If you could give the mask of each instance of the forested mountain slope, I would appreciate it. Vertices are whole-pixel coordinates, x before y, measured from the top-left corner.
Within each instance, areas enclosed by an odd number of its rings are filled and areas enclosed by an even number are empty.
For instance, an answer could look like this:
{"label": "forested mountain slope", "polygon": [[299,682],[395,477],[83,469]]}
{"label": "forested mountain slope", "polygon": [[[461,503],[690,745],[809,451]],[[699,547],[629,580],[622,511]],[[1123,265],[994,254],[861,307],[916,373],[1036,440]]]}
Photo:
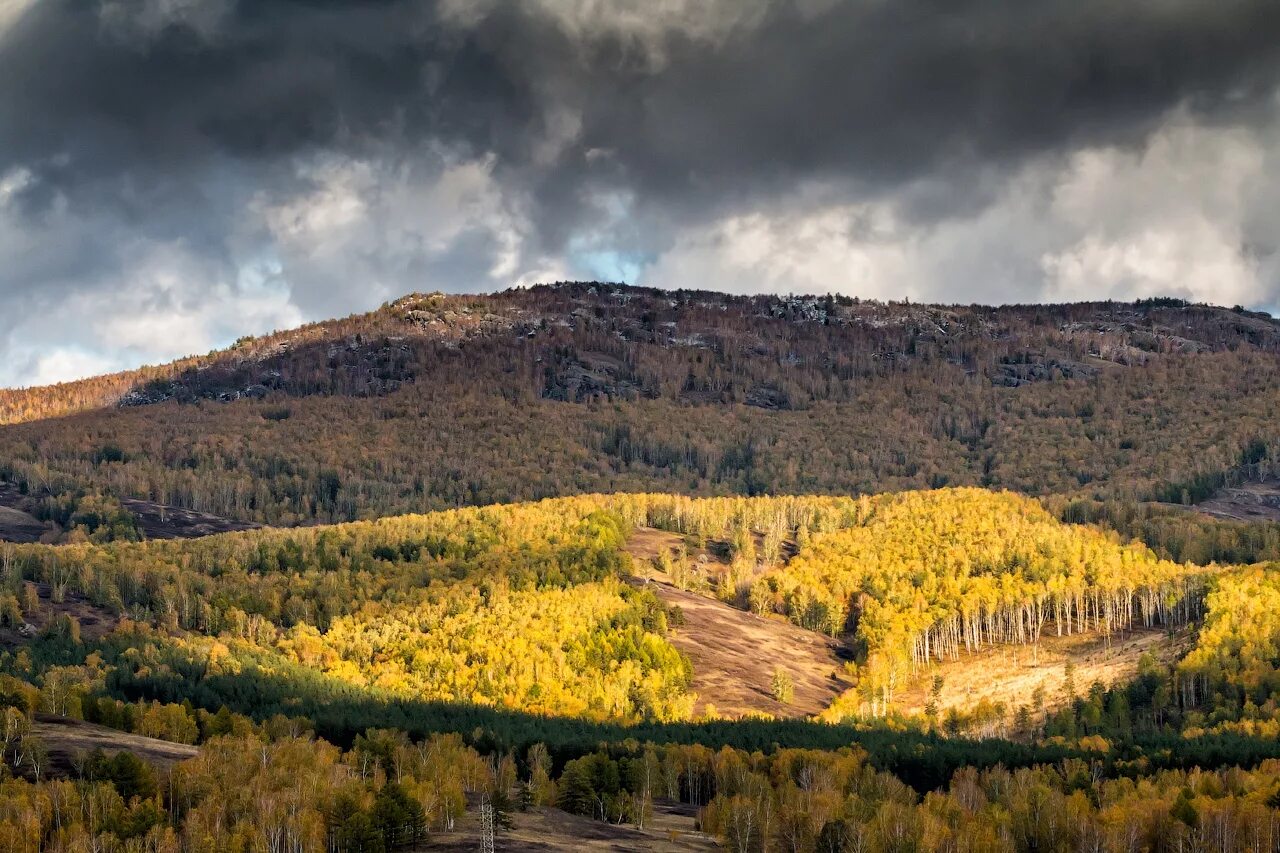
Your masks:
{"label": "forested mountain slope", "polygon": [[661,398],[700,402],[741,402],[769,409],[803,407],[820,400],[849,401],[866,380],[930,368],[953,377],[976,376],[993,385],[1013,386],[1065,378],[1091,379],[1112,368],[1143,365],[1171,355],[1249,350],[1280,352],[1280,324],[1265,314],[1164,300],[995,307],[885,304],[835,296],[737,296],[701,291],[667,291],[597,283],[571,283],[482,295],[413,294],[366,314],[238,341],[232,348],[159,366],[49,387],[0,394],[0,423],[15,423],[115,405],[138,406],[165,400],[255,398],[276,389],[291,395],[388,393],[409,382],[480,378],[511,393],[568,400]]}
{"label": "forested mountain slope", "polygon": [[[0,783],[0,844],[16,850],[255,849],[262,838],[292,839],[296,849],[389,850],[454,830],[484,796],[501,812],[556,808],[598,820],[645,825],[660,797],[733,849],[1221,849],[1271,849],[1280,825],[1280,627],[1275,624],[1280,524],[1214,519],[1178,506],[1280,471],[1280,324],[1261,314],[1170,301],[995,308],[864,303],[835,297],[744,297],[569,283],[487,296],[414,295],[367,314],[240,342],[228,351],[68,385],[0,394],[0,505],[21,543],[0,543],[0,682],[5,764],[18,779]],[[129,756],[75,755],[66,781],[52,781],[38,712],[201,748],[163,777]],[[1003,654],[1004,695],[968,704],[938,678]],[[1044,641],[1102,648],[1102,666],[1039,671]],[[661,531],[660,549],[638,548],[636,530]],[[703,689],[735,697],[725,720]],[[1109,666],[1126,677],[1083,682]],[[1111,643],[1135,652],[1115,666]]]}
{"label": "forested mountain slope", "polygon": [[863,493],[954,485],[978,485],[1094,499],[1196,500],[1232,470],[1258,476],[1276,470],[1278,446],[1272,412],[1280,408],[1280,324],[1257,313],[1164,301],[994,308],[867,303],[836,297],[745,297],[569,283],[485,296],[410,296],[365,315],[243,341],[230,350],[157,368],[49,388],[0,393],[0,474],[24,490],[24,506],[60,536],[77,527],[97,539],[141,536],[118,501],[135,498],[237,520],[274,524],[340,521],[422,510],[611,490],[663,490],[698,494]]}
{"label": "forested mountain slope", "polygon": [[[847,836],[890,849],[905,833],[917,850],[962,843],[998,850],[1074,849],[1125,835],[1205,846],[1221,832],[1273,841],[1280,715],[1274,568],[1180,565],[1091,527],[1063,525],[1031,498],[977,489],[945,489],[868,497],[693,498],[660,494],[594,495],[288,530],[258,529],[189,540],[0,546],[0,626],[41,624],[0,652],[6,764],[31,779],[0,784],[0,839],[19,851],[27,837],[145,839],[153,850],[245,845],[273,830],[354,851],[380,836],[383,850],[432,832],[448,833],[482,794],[502,811],[551,805],[599,820],[646,825],[659,797],[688,804],[700,827],[734,848],[857,849]],[[693,718],[692,664],[676,650],[683,615],[628,579],[638,571],[627,545],[639,527],[666,531],[669,550],[653,552],[654,566],[698,595],[827,630],[849,649],[851,692],[829,716],[841,724],[786,719],[721,721]],[[990,718],[903,714],[895,690],[929,678],[938,659],[960,659],[990,645],[1031,647],[1046,633],[1113,635],[1150,624],[1200,627],[1190,653],[1171,664],[1144,660],[1132,685],[1062,684],[1062,702],[1012,694],[997,712],[1011,740],[966,742],[964,731],[990,728]],[[89,755],[74,766],[75,783],[43,780],[48,753],[31,719],[38,710],[202,748],[163,779],[132,759]],[[84,632],[68,601],[85,602],[110,617],[107,632]],[[788,658],[780,654],[771,689],[785,708]],[[65,815],[41,807],[51,799],[70,804]],[[1070,831],[1046,829],[1070,815]]]}

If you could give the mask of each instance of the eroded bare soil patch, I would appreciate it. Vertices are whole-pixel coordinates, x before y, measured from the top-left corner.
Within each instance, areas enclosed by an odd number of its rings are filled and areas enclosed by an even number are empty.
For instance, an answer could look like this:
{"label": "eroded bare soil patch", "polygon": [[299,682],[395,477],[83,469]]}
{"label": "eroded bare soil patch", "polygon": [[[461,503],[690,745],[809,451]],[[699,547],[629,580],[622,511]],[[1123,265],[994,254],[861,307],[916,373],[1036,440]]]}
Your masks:
{"label": "eroded bare soil patch", "polygon": [[235,520],[213,515],[136,499],[121,499],[122,505],[136,517],[145,537],[151,539],[194,538],[221,533],[256,529],[262,526],[256,523]]}
{"label": "eroded bare soil patch", "polygon": [[0,482],[0,541],[20,543],[31,543],[39,541],[43,535],[51,530],[50,526],[41,521],[22,509],[21,504],[24,498],[18,488],[7,482]]}
{"label": "eroded bare soil patch", "polygon": [[1280,480],[1270,480],[1265,482],[1248,483],[1235,487],[1221,489],[1212,498],[1195,505],[1195,510],[1213,517],[1241,521],[1280,521]]}
{"label": "eroded bare soil patch", "polygon": [[[664,603],[680,607],[686,624],[672,631],[671,642],[689,657],[694,669],[693,691],[699,696],[695,711],[702,711],[711,703],[720,715],[733,716],[760,713],[783,717],[814,715],[825,709],[833,699],[851,685],[841,676],[844,662],[839,643],[823,635],[800,628],[778,617],[759,617],[720,601],[677,588],[666,575],[653,569],[652,558],[681,544],[680,536],[641,527],[628,540],[628,551],[634,557],[638,583],[647,584]],[[794,701],[785,705],[774,700],[769,687],[776,667],[785,670],[794,683]]]}

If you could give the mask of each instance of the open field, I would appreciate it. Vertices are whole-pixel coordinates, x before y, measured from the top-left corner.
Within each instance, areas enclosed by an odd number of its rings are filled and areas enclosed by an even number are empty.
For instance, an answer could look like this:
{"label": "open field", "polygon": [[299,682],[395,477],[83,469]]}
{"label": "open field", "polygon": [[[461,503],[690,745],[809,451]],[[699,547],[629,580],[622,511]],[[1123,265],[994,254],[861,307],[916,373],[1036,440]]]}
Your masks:
{"label": "open field", "polygon": [[75,763],[81,754],[100,749],[109,754],[127,750],[149,763],[163,767],[194,757],[198,751],[197,747],[149,738],[67,718],[38,714],[32,728],[33,733],[43,741],[49,753],[48,774],[55,776],[73,775]]}
{"label": "open field", "polygon": [[[653,817],[643,830],[597,821],[552,808],[537,808],[512,814],[513,829],[499,830],[496,836],[496,849],[510,853],[531,853],[535,851],[581,850],[586,851],[659,851],[663,853],[678,853],[719,849],[711,838],[695,830],[694,810],[688,806],[660,801],[655,803]],[[434,834],[420,849],[428,850],[470,852],[480,848],[480,823],[477,809],[469,809],[454,832]]]}

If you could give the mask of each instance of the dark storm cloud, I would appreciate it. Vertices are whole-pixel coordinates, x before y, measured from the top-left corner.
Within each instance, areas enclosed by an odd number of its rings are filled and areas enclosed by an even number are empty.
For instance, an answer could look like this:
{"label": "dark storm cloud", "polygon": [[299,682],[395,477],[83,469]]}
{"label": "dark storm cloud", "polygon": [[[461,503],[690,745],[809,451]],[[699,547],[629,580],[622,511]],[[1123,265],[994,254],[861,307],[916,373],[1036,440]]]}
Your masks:
{"label": "dark storm cloud", "polygon": [[[1245,110],[1274,92],[1280,48],[1280,5],[1268,0],[1216,2],[929,2],[925,0],[838,3],[806,13],[803,5],[777,3],[728,32],[693,35],[681,26],[682,5],[642,34],[608,18],[573,34],[554,4],[493,3],[474,21],[459,23],[430,4],[394,2],[213,2],[202,32],[191,25],[195,4],[171,4],[171,17],[142,21],[156,3],[100,4],[42,0],[18,23],[0,54],[0,162],[34,165],[47,178],[46,190],[128,174],[139,183],[211,167],[221,157],[242,161],[269,160],[320,147],[357,151],[389,142],[408,151],[431,141],[469,153],[495,152],[502,171],[535,189],[548,207],[547,229],[562,236],[571,229],[581,190],[594,183],[635,191],[644,199],[693,210],[797,180],[831,180],[882,189],[924,174],[948,175],[1090,140],[1136,141],[1173,105],[1184,101],[1197,111]],[[552,163],[533,163],[532,150],[556,109],[571,109],[581,121],[581,132]],[[47,162],[51,153],[68,155],[61,164]]]}
{"label": "dark storm cloud", "polygon": [[[224,313],[252,300],[263,324],[366,308],[369,301],[416,287],[487,288],[551,271],[582,272],[574,253],[661,271],[672,283],[791,287],[786,267],[757,282],[712,274],[706,252],[742,236],[785,247],[793,234],[830,234],[859,251],[863,232],[912,246],[910,231],[984,215],[1007,231],[1041,215],[1064,176],[1052,170],[1089,146],[1142,153],[1175,115],[1199,128],[1243,128],[1247,139],[1192,139],[1160,160],[1127,162],[1120,167],[1171,175],[1226,149],[1242,175],[1267,174],[1280,70],[1280,5],[1272,0],[1008,0],[511,0],[361,0],[0,0],[0,252],[8,256],[0,281],[0,355],[13,327],[63,301],[134,288],[134,313],[161,299],[188,320],[208,311],[196,294],[217,287]],[[1042,267],[1083,280],[1094,267],[1152,269],[1210,269],[1226,259],[1275,290],[1275,253],[1256,254],[1273,235],[1274,181],[1229,204],[1188,191],[1175,202],[1231,220],[1219,233],[1201,234],[1200,255],[1146,263],[1151,247],[1126,252],[1124,241],[1143,229],[1133,214],[1108,216],[1110,233],[1088,233],[1077,210],[1006,240],[1027,245],[1016,258],[968,248],[960,266],[995,288],[968,293],[928,280],[910,292],[962,298],[1040,299]],[[927,269],[947,271],[968,232],[925,258]],[[813,270],[801,282],[854,290],[866,285]],[[284,286],[288,312],[242,278]],[[1166,227],[1177,245],[1187,233],[1186,218]],[[839,209],[885,200],[892,212]],[[875,292],[908,292],[910,283],[889,281]],[[1023,200],[1026,168],[1039,199]],[[1108,287],[1132,290],[1126,271]],[[829,263],[838,277],[847,264],[841,255]],[[56,332],[30,333],[32,347]],[[5,7],[25,9],[6,25]]]}

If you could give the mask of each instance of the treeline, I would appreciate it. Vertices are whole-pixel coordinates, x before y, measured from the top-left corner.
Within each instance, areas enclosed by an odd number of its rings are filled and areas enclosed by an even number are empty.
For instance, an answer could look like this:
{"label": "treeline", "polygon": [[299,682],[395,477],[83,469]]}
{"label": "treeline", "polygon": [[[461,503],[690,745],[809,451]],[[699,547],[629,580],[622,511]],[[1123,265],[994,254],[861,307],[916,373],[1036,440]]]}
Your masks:
{"label": "treeline", "polygon": [[[353,688],[376,687],[390,695],[503,706],[533,711],[610,719],[687,717],[692,705],[690,664],[667,641],[668,613],[650,592],[625,585],[624,522],[599,499],[575,499],[545,504],[474,509],[323,528],[254,531],[193,541],[0,547],[0,583],[29,598],[23,584],[46,584],[55,605],[74,592],[116,617],[221,639],[222,649],[238,644],[263,650]],[[217,652],[210,650],[207,671],[218,673]]]}
{"label": "treeline", "polygon": [[1246,522],[1211,517],[1188,509],[1149,503],[1049,497],[1041,500],[1062,521],[1073,524],[1094,524],[1116,531],[1123,539],[1138,539],[1163,557],[1177,562],[1235,564],[1280,561],[1280,522],[1260,520]]}
{"label": "treeline", "polygon": [[[7,763],[23,780],[0,781],[0,836],[22,850],[79,850],[92,838],[101,850],[243,849],[268,836],[299,849],[388,850],[452,828],[481,794],[503,812],[552,805],[601,820],[646,825],[657,799],[693,804],[701,827],[735,850],[1164,848],[1248,849],[1272,844],[1280,779],[1280,572],[1273,565],[1210,571],[1169,561],[1092,528],[1064,525],[1036,501],[1010,494],[961,489],[867,497],[694,498],[655,494],[592,496],[292,530],[257,530],[189,540],[0,548],[0,629],[12,630],[31,618],[47,627],[15,651],[0,652]],[[853,724],[803,720],[689,720],[689,666],[666,638],[674,615],[648,592],[627,587],[626,537],[639,524],[679,533],[689,548],[717,551],[715,589],[736,603],[853,633],[859,686],[827,715]],[[1033,644],[1046,632],[1119,632],[1134,624],[1176,625],[1193,617],[1201,623],[1190,653],[1170,666],[1144,659],[1134,682],[1109,688],[1066,681],[1061,703],[1026,697],[1000,739],[968,740],[960,715],[906,719],[893,709],[892,688],[936,661],[994,644]],[[48,779],[47,755],[29,725],[35,711],[85,719],[145,736],[203,745],[199,757],[160,773],[126,758],[91,755],[74,764],[75,783]],[[83,597],[113,619],[108,633],[86,635],[67,603]]]}
{"label": "treeline", "polygon": [[[850,637],[857,654],[856,687],[828,713],[884,716],[892,710],[895,692],[932,660],[952,659],[994,644],[1027,644],[1036,652],[1041,636],[1093,632],[1110,635],[1138,625],[1177,627],[1200,617],[1207,573],[1199,567],[1162,560],[1142,545],[1123,545],[1095,529],[1061,524],[1036,502],[1007,493],[961,489],[856,498],[689,498],[665,495],[586,497],[284,531],[263,529],[190,541],[0,547],[0,572],[17,598],[27,582],[46,584],[57,601],[77,592],[105,610],[139,622],[218,639],[221,647],[271,654],[358,690],[590,717],[680,719],[690,713],[690,669],[666,638],[671,614],[649,593],[620,582],[631,572],[623,544],[632,525],[648,525],[684,534],[692,544],[723,543],[728,555],[714,582],[721,596],[739,606],[784,615],[804,627]],[[205,650],[201,674],[219,673],[215,652]]]}
{"label": "treeline", "polygon": [[[576,406],[539,399],[510,399],[468,376],[467,384],[416,386],[376,399],[329,397],[162,406],[116,411],[0,430],[0,474],[36,496],[92,490],[264,523],[328,522],[430,509],[612,490],[714,493],[862,493],[953,485],[1002,486],[1033,494],[1082,493],[1086,496],[1146,498],[1165,483],[1235,467],[1242,449],[1260,436],[1273,435],[1265,401],[1279,397],[1273,364],[1258,355],[1224,353],[1100,376],[1094,383],[1043,384],[997,391],[959,380],[914,376],[863,385],[851,403],[821,403],[802,413],[749,407],[684,405],[663,399]],[[1238,413],[1226,420],[1217,415],[1223,408]]]}
{"label": "treeline", "polygon": [[559,764],[541,743],[521,751],[482,755],[453,734],[419,740],[385,729],[362,733],[346,751],[299,733],[215,735],[196,757],[160,772],[127,755],[88,754],[78,766],[79,779],[15,779],[0,783],[0,843],[15,853],[82,850],[123,851],[282,849],[383,853],[457,829],[470,804],[482,797],[495,808],[499,844],[512,816],[525,809],[554,806],[592,818],[645,827],[658,801],[687,803],[697,808],[698,826],[732,850],[846,851],[975,849],[997,851],[1109,849],[1268,850],[1278,842],[1280,762],[1265,762],[1252,770],[1116,772],[1095,759],[1073,758],[1022,768],[962,768],[923,793],[875,766],[858,746],[829,751],[778,749],[767,752],[631,741],[604,746]]}
{"label": "treeline", "polygon": [[1241,449],[1237,463],[1226,469],[1199,470],[1184,480],[1166,484],[1156,489],[1152,496],[1153,500],[1187,505],[1202,502],[1224,487],[1235,486],[1248,482],[1255,482],[1276,477],[1280,470],[1280,460],[1264,439],[1256,437]]}
{"label": "treeline", "polygon": [[1113,850],[1269,850],[1280,841],[1280,803],[1273,793],[1280,766],[1273,762],[1250,772],[1238,770],[1157,773],[1142,779],[1098,779],[1096,765],[1075,759],[1050,767],[959,771],[945,788],[920,797],[891,777],[867,773],[854,756],[780,753],[772,756],[738,756],[713,801],[702,811],[702,824],[734,852],[777,849],[804,851],[923,850],[1046,851]]}
{"label": "treeline", "polygon": [[1280,598],[1280,565],[1272,564],[1232,570],[1210,579],[1205,616],[1192,647],[1180,660],[1164,666],[1148,656],[1141,661],[1134,681],[1114,686],[1063,684],[1068,701],[1061,710],[1044,718],[1044,725],[1034,733],[1070,740],[1096,735],[1118,745],[1175,733],[1185,740],[1211,735],[1235,735],[1267,741],[1280,740]]}
{"label": "treeline", "polygon": [[0,847],[14,853],[71,853],[75,851],[174,853],[190,850],[332,850],[344,853],[384,853],[425,839],[432,833],[452,830],[465,809],[467,795],[492,789],[503,781],[502,766],[488,762],[455,737],[443,736],[412,745],[402,740],[386,752],[377,732],[348,754],[322,741],[297,736],[266,740],[253,736],[220,736],[209,741],[196,757],[165,771],[156,771],[124,752],[109,757],[98,751],[85,756],[77,778],[0,781]]}

